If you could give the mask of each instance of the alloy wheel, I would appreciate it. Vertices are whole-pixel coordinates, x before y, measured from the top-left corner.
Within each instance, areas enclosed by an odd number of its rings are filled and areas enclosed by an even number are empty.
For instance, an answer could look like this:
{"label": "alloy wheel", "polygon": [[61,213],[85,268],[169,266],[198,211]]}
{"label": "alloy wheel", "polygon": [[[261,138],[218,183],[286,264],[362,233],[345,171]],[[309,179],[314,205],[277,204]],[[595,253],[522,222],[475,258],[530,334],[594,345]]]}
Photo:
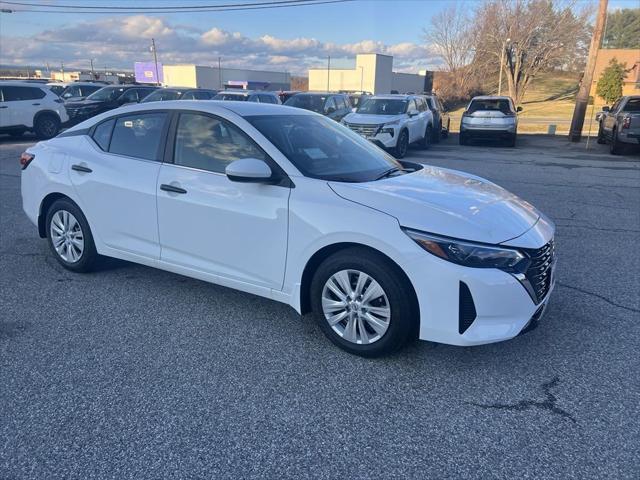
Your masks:
{"label": "alloy wheel", "polygon": [[52,244],[56,252],[65,262],[72,263],[78,262],[82,257],[84,250],[84,236],[81,225],[73,214],[65,210],[59,210],[52,216],[50,227],[50,236]]}
{"label": "alloy wheel", "polygon": [[370,344],[379,340],[387,331],[390,325],[391,313],[390,303],[384,290],[376,280],[366,273],[356,270],[342,270],[332,275],[325,283],[322,293],[322,309],[326,320],[334,331],[345,340],[357,344]]}

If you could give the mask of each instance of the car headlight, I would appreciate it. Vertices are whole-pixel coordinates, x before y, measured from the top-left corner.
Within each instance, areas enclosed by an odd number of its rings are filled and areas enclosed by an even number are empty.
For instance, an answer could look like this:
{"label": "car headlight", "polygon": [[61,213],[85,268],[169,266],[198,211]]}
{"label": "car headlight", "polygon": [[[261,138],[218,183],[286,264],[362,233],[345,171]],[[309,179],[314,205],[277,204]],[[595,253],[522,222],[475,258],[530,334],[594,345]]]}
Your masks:
{"label": "car headlight", "polygon": [[388,122],[384,124],[383,123],[383,128],[387,127],[391,127],[395,125],[398,125],[400,121],[398,120],[393,120],[395,121]]}
{"label": "car headlight", "polygon": [[530,262],[527,256],[514,248],[504,248],[465,241],[435,235],[410,229],[403,229],[404,232],[426,251],[438,257],[456,264],[474,268],[496,268],[511,273],[524,273],[527,269]]}
{"label": "car headlight", "polygon": [[399,124],[399,120],[395,120],[384,124],[380,127],[379,132],[380,133],[385,133],[390,134],[393,138],[395,131],[393,127],[398,125]]}

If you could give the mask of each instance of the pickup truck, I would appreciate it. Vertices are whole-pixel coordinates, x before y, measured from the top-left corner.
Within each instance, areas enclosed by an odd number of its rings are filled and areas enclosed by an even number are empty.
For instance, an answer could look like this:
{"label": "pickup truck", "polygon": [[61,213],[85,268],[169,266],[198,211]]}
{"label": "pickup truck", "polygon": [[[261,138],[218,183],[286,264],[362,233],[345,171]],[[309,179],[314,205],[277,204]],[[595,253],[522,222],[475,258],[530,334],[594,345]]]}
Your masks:
{"label": "pickup truck", "polygon": [[610,147],[610,152],[615,155],[620,154],[626,145],[636,145],[640,146],[640,95],[622,96],[612,107],[604,106],[597,116],[599,125],[597,142],[601,144],[609,143]]}

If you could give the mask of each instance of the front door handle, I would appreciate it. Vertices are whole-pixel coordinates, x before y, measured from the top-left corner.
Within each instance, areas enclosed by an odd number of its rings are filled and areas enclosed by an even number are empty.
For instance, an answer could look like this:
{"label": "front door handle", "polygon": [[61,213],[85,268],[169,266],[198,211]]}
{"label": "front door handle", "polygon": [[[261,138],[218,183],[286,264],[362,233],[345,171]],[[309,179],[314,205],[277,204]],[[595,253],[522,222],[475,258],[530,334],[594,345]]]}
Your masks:
{"label": "front door handle", "polygon": [[39,106],[41,104],[39,103],[34,103],[31,105],[35,106]]}
{"label": "front door handle", "polygon": [[8,106],[0,106],[0,109],[4,109],[8,108]]}
{"label": "front door handle", "polygon": [[91,173],[92,171],[93,170],[85,166],[77,164],[75,164],[71,166],[71,169],[77,171],[87,173]]}
{"label": "front door handle", "polygon": [[184,189],[173,185],[167,184],[161,184],[160,187],[161,190],[174,193],[182,194],[186,194],[188,191]]}

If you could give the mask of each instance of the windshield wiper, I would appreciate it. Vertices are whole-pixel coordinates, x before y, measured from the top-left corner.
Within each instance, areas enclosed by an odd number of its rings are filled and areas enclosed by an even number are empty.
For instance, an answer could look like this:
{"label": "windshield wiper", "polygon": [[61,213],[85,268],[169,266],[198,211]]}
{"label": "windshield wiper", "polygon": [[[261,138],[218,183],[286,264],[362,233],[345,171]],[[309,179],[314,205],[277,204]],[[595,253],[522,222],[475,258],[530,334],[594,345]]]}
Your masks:
{"label": "windshield wiper", "polygon": [[375,180],[379,180],[385,178],[386,178],[397,172],[404,172],[404,170],[396,167],[394,167],[384,172],[379,176],[375,178]]}

